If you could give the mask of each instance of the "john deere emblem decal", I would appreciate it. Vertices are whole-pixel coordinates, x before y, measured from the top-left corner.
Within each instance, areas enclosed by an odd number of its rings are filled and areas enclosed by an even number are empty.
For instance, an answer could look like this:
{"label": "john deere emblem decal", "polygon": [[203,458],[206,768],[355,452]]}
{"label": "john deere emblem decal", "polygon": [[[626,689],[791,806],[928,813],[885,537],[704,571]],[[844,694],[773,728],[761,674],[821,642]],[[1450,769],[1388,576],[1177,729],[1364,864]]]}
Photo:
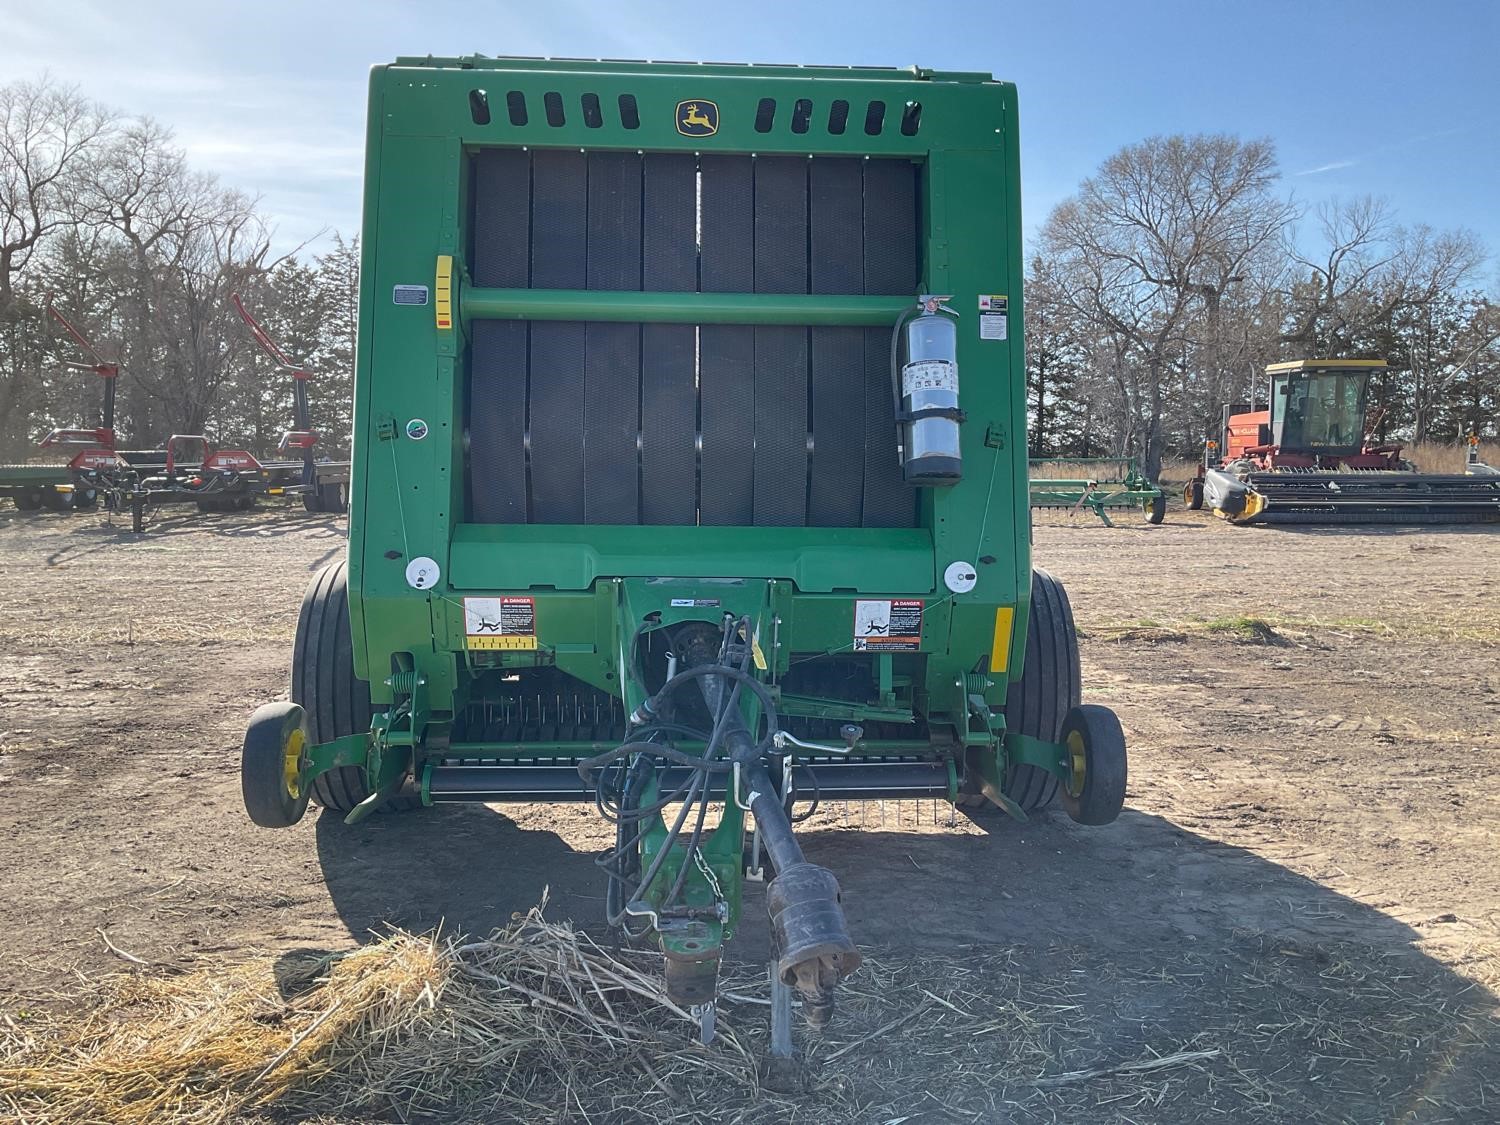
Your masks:
{"label": "john deere emblem decal", "polygon": [[704,137],[713,135],[718,131],[719,113],[717,105],[710,101],[696,100],[679,102],[677,106],[677,129],[680,134],[691,137]]}

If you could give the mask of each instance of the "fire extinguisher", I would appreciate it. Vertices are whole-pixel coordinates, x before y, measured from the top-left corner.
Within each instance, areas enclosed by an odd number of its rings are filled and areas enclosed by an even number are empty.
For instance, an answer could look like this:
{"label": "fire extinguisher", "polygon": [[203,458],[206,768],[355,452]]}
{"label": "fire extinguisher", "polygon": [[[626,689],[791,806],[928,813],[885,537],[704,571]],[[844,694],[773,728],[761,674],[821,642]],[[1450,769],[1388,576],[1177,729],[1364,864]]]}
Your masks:
{"label": "fire extinguisher", "polygon": [[957,313],[943,305],[951,297],[922,295],[916,307],[899,317],[893,333],[892,380],[904,480],[911,485],[929,487],[955,484],[961,477],[960,424],[966,419],[958,404]]}

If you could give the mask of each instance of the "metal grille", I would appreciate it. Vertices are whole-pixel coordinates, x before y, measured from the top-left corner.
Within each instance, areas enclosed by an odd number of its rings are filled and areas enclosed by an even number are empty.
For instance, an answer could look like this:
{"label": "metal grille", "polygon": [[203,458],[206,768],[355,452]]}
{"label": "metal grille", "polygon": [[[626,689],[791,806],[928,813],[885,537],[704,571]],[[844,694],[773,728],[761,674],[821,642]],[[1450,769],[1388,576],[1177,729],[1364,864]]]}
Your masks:
{"label": "metal grille", "polygon": [[[480,523],[898,527],[915,525],[915,493],[902,483],[896,455],[887,330],[856,328],[477,321],[471,337],[468,404],[470,517]],[[906,160],[486,149],[473,158],[470,261],[477,286],[612,290],[913,295],[918,281],[917,166]]]}

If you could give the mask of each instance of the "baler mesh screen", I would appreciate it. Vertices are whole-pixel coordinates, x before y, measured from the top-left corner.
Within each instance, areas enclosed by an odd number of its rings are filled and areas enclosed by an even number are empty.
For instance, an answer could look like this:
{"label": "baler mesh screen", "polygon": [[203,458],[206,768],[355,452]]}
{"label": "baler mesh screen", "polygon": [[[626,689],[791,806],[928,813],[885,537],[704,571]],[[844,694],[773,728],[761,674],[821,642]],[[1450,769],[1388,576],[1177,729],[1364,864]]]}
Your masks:
{"label": "baler mesh screen", "polygon": [[[896,458],[887,330],[859,328],[475,321],[471,339],[468,398],[470,519],[480,523],[903,527],[916,524],[915,492],[902,483]],[[472,161],[469,259],[477,287],[611,290],[915,295],[919,270],[918,167],[907,160],[484,149]]]}

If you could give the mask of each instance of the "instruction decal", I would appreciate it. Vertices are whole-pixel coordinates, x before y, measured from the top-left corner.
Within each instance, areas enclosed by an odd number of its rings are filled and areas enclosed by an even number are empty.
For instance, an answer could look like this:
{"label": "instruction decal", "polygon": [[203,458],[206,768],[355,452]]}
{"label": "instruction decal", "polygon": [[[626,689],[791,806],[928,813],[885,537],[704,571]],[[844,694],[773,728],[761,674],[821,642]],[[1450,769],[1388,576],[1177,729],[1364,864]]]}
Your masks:
{"label": "instruction decal", "polygon": [[854,652],[881,652],[918,651],[920,647],[924,602],[916,599],[902,600],[859,600],[855,602],[854,623]]}
{"label": "instruction decal", "polygon": [[984,340],[996,340],[1003,341],[1008,338],[1008,299],[1006,295],[980,295],[978,299],[980,338]]}
{"label": "instruction decal", "polygon": [[945,391],[956,394],[958,390],[957,365],[947,360],[920,360],[906,364],[902,371],[902,395],[909,396],[925,391]]}
{"label": "instruction decal", "polygon": [[429,288],[424,285],[394,285],[392,299],[394,304],[406,306],[427,306],[429,299]]}
{"label": "instruction decal", "polygon": [[520,596],[501,597],[467,597],[463,599],[467,648],[471,650],[536,650],[535,598]]}

